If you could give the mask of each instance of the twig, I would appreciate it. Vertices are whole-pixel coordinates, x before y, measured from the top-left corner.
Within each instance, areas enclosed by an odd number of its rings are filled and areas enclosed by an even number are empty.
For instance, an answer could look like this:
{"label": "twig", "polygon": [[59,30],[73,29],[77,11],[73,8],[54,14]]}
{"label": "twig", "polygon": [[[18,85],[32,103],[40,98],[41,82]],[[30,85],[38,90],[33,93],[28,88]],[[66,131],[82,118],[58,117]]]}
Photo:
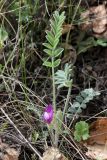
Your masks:
{"label": "twig", "polygon": [[24,136],[13,122],[6,113],[2,107],[1,110],[2,112],[8,120],[9,122],[16,130],[20,135],[25,142],[26,144],[27,142],[27,144],[32,150],[32,152],[33,150],[35,154],[39,156],[38,157],[41,159],[39,160],[43,160],[43,159],[40,154],[29,142]]}

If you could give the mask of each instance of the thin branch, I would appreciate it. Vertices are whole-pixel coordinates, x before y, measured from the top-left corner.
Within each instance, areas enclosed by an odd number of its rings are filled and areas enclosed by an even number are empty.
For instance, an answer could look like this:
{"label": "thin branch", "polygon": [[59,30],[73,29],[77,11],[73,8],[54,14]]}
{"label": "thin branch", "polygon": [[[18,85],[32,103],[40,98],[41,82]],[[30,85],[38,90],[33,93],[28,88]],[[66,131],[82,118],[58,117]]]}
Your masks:
{"label": "thin branch", "polygon": [[24,136],[17,127],[14,123],[9,117],[6,112],[5,112],[3,108],[1,108],[2,113],[3,113],[8,120],[9,122],[15,129],[19,134],[25,142],[32,150],[36,155],[39,155],[37,156],[41,159],[39,160],[43,160],[43,159],[40,154],[30,143]]}

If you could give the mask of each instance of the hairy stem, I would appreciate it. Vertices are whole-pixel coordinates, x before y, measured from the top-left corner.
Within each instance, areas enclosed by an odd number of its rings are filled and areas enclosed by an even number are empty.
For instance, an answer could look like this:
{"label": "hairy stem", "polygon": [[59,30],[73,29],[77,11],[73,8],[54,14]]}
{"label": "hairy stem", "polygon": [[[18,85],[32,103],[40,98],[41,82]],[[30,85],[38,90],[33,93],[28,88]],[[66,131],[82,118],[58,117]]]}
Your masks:
{"label": "hairy stem", "polygon": [[[52,57],[52,73],[53,87],[53,103],[54,111],[54,115],[56,115],[56,94],[55,81],[55,77],[54,64],[54,57]],[[58,145],[58,130],[57,125],[55,120],[55,137],[54,146],[57,147]]]}
{"label": "hairy stem", "polygon": [[68,107],[68,105],[70,97],[72,86],[72,82],[70,86],[71,87],[69,87],[67,96],[64,108],[63,115],[63,120],[65,115],[65,114]]}
{"label": "hairy stem", "polygon": [[52,73],[53,87],[53,103],[54,111],[56,114],[56,95],[55,82],[55,77],[54,64],[54,57],[52,57],[52,67],[53,65],[52,69]]}
{"label": "hairy stem", "polygon": [[[70,86],[71,87],[69,87],[67,96],[64,108],[63,115],[63,121],[64,119],[64,118],[66,111],[67,110],[70,97],[72,86],[72,82]],[[59,149],[63,143],[64,138],[63,138],[60,144]]]}

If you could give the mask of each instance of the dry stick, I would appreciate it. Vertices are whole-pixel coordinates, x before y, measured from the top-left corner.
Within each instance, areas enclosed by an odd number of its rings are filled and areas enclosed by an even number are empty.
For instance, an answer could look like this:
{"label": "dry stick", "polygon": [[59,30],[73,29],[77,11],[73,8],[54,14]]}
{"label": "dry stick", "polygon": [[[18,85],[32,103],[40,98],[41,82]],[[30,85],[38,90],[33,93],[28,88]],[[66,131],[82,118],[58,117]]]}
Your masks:
{"label": "dry stick", "polygon": [[16,130],[20,135],[22,138],[32,150],[32,152],[33,150],[35,154],[38,155],[38,158],[39,156],[40,160],[44,160],[43,159],[39,153],[29,142],[23,135],[13,122],[2,108],[1,109],[2,113],[3,113],[10,123]]}
{"label": "dry stick", "polygon": [[[80,149],[72,137],[72,136],[69,137],[71,138],[72,142],[69,141],[69,139],[68,139],[63,134],[60,135],[64,138],[62,140],[65,139],[77,151],[77,153],[79,153],[80,156],[82,157],[82,160],[87,160],[87,159],[84,159],[83,155],[82,155],[82,153]],[[59,119],[58,119],[62,124],[65,129],[67,129],[71,133],[71,130],[64,123],[64,122]],[[61,141],[59,148],[60,148],[62,141]],[[73,143],[72,143],[73,142]],[[77,148],[76,148],[77,147]]]}
{"label": "dry stick", "polygon": [[81,155],[82,160],[87,160],[89,159],[85,159],[81,153],[80,155],[78,148],[76,148],[64,135],[63,137],[63,133],[62,136],[73,148],[74,146],[74,148],[77,152],[78,154],[79,152],[80,157]]}

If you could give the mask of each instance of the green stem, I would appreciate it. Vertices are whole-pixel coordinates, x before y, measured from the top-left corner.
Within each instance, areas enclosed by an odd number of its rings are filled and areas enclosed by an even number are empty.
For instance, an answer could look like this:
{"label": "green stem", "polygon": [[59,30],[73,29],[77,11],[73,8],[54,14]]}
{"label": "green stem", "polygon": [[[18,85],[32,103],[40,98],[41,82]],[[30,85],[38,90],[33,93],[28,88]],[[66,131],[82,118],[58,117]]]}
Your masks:
{"label": "green stem", "polygon": [[56,95],[55,82],[55,77],[54,64],[54,57],[52,57],[52,73],[53,87],[53,103],[54,111],[56,114]]}
{"label": "green stem", "polygon": [[52,141],[53,146],[54,144],[54,134],[52,128],[51,130],[48,124],[47,127]]}
{"label": "green stem", "polygon": [[[71,84],[68,90],[68,92],[65,104],[63,114],[63,121],[64,119],[64,118],[66,111],[67,110],[70,97],[72,86],[72,81]],[[63,138],[60,144],[59,148],[60,148],[63,142],[64,138]]]}
{"label": "green stem", "polygon": [[68,105],[70,97],[72,87],[72,83],[71,81],[70,87],[69,87],[67,96],[64,108],[63,115],[63,120],[65,115],[65,114],[68,107]]}
{"label": "green stem", "polygon": [[[52,57],[52,73],[53,87],[53,103],[54,111],[54,115],[56,115],[56,94],[55,81],[55,77],[54,64],[54,57]],[[57,125],[55,120],[55,137],[54,146],[57,147],[58,145],[58,130]]]}

